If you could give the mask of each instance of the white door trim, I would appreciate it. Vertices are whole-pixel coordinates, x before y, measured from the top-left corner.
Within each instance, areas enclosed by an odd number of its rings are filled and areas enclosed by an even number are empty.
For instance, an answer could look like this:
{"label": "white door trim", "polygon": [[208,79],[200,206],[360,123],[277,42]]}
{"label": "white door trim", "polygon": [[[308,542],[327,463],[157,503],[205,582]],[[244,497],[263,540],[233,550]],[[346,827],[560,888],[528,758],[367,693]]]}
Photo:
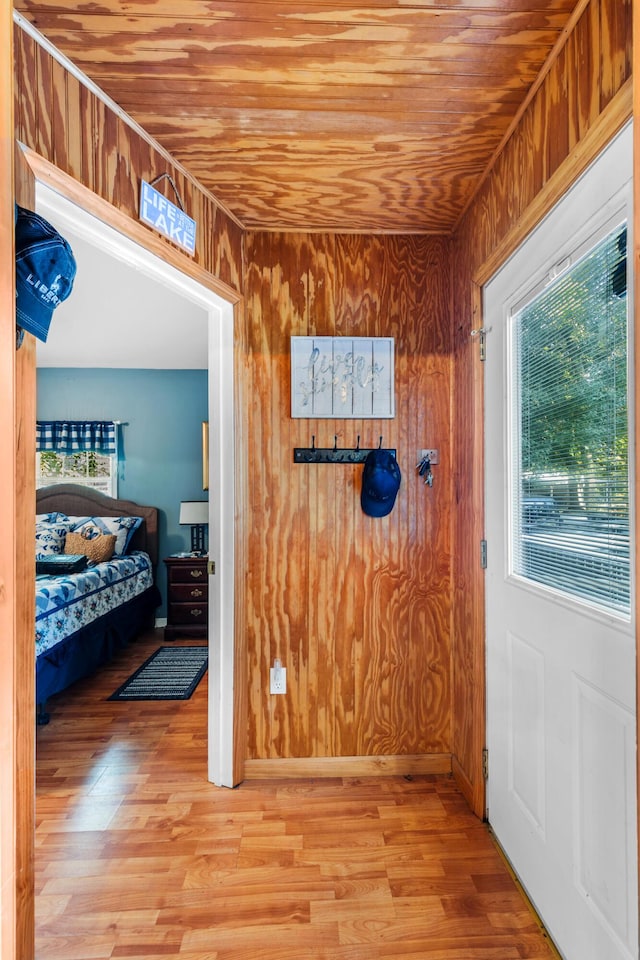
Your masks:
{"label": "white door trim", "polygon": [[235,637],[234,622],[234,477],[234,374],[233,351],[234,305],[174,266],[40,181],[36,181],[37,209],[46,217],[50,217],[62,231],[66,227],[90,242],[203,308],[208,316],[209,342],[209,553],[216,566],[216,574],[210,577],[209,631],[208,775],[210,781],[219,786],[233,787],[234,670]]}

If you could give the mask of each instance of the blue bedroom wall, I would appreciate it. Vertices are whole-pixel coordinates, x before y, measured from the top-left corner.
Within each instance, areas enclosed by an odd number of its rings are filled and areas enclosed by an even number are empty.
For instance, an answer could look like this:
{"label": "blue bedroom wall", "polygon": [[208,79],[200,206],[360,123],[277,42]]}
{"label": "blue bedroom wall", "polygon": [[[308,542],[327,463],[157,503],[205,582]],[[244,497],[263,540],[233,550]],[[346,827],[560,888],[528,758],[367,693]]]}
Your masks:
{"label": "blue bedroom wall", "polygon": [[162,607],[157,610],[157,617],[166,617],[166,570],[161,558],[190,548],[190,528],[178,525],[180,500],[208,499],[208,493],[202,490],[202,421],[208,420],[208,370],[186,370],[39,368],[37,372],[37,418],[42,419],[109,419],[122,421],[118,496],[158,507],[160,559],[157,578],[162,597]]}

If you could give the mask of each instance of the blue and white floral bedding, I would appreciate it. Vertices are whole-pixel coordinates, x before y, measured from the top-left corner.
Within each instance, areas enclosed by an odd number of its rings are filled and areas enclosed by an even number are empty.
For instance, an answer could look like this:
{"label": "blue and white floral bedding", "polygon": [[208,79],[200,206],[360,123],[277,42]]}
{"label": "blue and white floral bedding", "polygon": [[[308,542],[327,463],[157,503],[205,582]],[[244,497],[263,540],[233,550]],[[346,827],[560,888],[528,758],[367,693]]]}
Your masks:
{"label": "blue and white floral bedding", "polygon": [[36,656],[40,655],[66,637],[120,605],[140,594],[153,585],[153,577],[151,561],[147,553],[135,552],[88,568],[81,572],[62,576],[36,575]]}

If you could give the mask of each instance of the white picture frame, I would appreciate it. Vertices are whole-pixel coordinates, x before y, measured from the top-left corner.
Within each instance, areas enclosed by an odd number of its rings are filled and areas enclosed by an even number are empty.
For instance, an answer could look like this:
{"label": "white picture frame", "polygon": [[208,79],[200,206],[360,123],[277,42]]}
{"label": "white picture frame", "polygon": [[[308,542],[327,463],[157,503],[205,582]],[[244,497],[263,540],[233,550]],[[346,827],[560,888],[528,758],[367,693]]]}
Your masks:
{"label": "white picture frame", "polygon": [[390,419],[395,417],[394,364],[394,337],[365,338],[355,337],[307,337],[291,336],[291,418],[355,419]]}

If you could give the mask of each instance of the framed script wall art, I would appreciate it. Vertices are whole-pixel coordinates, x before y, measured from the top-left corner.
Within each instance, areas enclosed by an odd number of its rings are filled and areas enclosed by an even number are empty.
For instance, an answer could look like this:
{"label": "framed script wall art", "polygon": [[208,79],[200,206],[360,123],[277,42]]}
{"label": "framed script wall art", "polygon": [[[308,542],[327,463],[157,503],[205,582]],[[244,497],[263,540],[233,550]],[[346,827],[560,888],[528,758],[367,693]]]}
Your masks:
{"label": "framed script wall art", "polygon": [[291,337],[291,414],[293,418],[391,418],[395,417],[394,402],[394,338],[306,337]]}

